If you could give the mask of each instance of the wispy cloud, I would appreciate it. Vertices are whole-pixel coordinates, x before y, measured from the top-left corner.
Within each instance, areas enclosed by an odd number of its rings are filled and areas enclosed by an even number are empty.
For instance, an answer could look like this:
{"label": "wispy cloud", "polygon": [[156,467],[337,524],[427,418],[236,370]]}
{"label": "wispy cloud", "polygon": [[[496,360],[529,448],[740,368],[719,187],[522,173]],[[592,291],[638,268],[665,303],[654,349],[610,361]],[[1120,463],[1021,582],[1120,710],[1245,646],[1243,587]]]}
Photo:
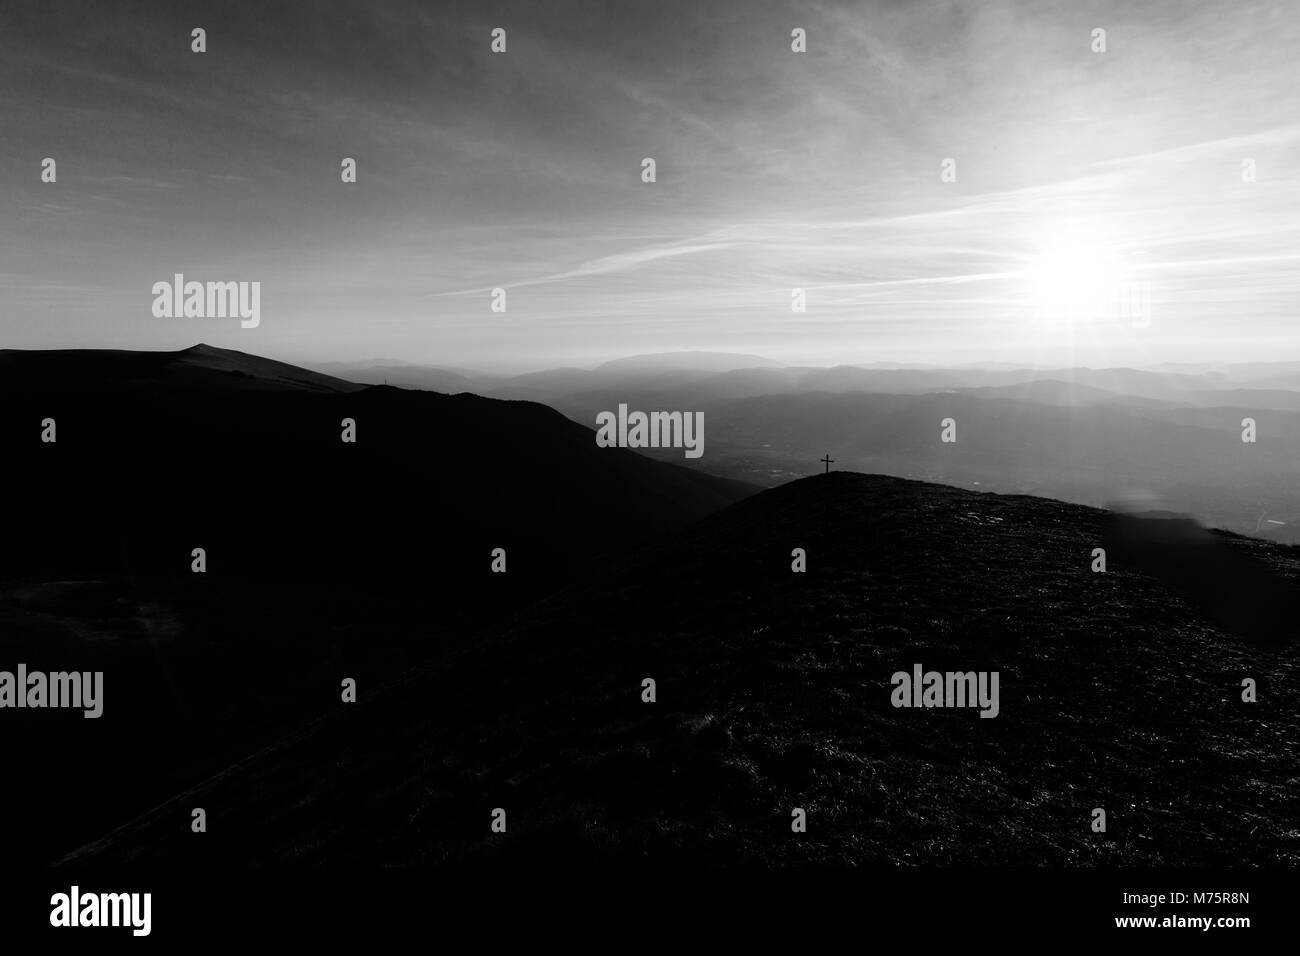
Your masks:
{"label": "wispy cloud", "polygon": [[[1065,359],[1189,360],[1270,355],[1294,321],[1300,127],[1292,113],[1300,21],[1266,0],[1097,2],[1082,12],[1071,0],[749,4],[726,0],[658,7],[507,3],[487,10],[472,0],[316,3],[294,0],[258,8],[220,7],[202,57],[187,50],[192,14],[162,2],[71,7],[18,0],[0,42],[0,99],[7,117],[0,158],[10,197],[0,233],[0,262],[33,284],[0,283],[0,335],[7,345],[76,340],[99,345],[174,347],[175,327],[149,321],[147,288],[158,278],[197,268],[262,281],[269,309],[252,348],[319,359],[388,354],[470,364],[483,356],[538,365],[652,349],[723,348],[826,361],[1016,358],[1017,350],[1054,346],[1028,319],[1027,289],[1044,255],[1073,242],[1157,289],[1161,309],[1142,333],[1106,327],[1055,342]],[[488,314],[484,294],[499,286],[512,291],[508,314]],[[41,184],[33,162],[57,156],[60,182]],[[487,30],[507,25],[509,53],[491,55]],[[791,26],[808,29],[808,53],[789,51]],[[358,183],[339,182],[342,157],[358,159]],[[1108,29],[1109,52],[1090,51],[1091,28]],[[659,182],[640,182],[640,161],[655,157]],[[794,287],[810,292],[807,313],[790,311]],[[957,182],[940,181],[940,160],[956,159]],[[51,309],[40,297],[57,295],[78,307]],[[1242,160],[1256,160],[1256,181],[1242,179]]]}

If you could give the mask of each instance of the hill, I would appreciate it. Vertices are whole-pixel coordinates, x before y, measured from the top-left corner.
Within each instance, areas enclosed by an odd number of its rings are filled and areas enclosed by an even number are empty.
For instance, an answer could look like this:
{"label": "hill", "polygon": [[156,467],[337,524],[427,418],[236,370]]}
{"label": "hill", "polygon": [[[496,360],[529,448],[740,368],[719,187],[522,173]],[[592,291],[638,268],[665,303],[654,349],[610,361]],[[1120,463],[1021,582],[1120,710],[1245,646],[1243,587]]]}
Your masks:
{"label": "hill", "polygon": [[[534,862],[553,869],[596,860],[662,863],[975,864],[1293,864],[1300,861],[1300,810],[1293,799],[1300,746],[1300,718],[1292,704],[1294,643],[1259,627],[1284,620],[1294,606],[1300,561],[1294,550],[1181,525],[1153,533],[1104,511],[1037,498],[984,494],[881,476],[831,473],[757,494],[519,614],[483,642],[456,648],[354,707],[336,706],[326,719],[82,848],[64,863],[431,864],[476,861]],[[969,709],[910,709],[891,706],[891,675],[924,669],[999,672],[1001,704],[995,720]],[[1245,627],[1196,597],[1214,578],[1166,565],[1169,547],[1232,571],[1221,599],[1267,594],[1268,608]],[[196,840],[187,828],[190,806],[214,808],[220,836]],[[1093,548],[1110,548],[1107,572],[1092,573]],[[507,810],[508,832],[489,833],[490,812]],[[806,548],[807,573],[791,573],[791,550]],[[807,811],[807,833],[791,833],[791,810]],[[1258,703],[1240,698],[1245,676],[1258,681]],[[657,680],[657,702],[640,698],[645,677]],[[1090,827],[1097,806],[1108,812],[1107,833]]]}
{"label": "hill", "polygon": [[[224,565],[246,569],[271,561],[280,575],[357,573],[372,577],[438,563],[438,552],[493,540],[546,543],[548,565],[564,550],[577,562],[677,529],[749,493],[750,486],[594,444],[594,432],[539,404],[358,385],[243,353],[200,347],[173,353],[92,352],[7,352],[0,356],[0,435],[18,468],[16,492],[58,503],[35,517],[27,539],[21,516],[12,530],[10,553],[27,569],[38,556],[64,562],[67,543],[80,537],[79,554],[102,561],[107,546],[119,568],[143,568],[168,548],[201,538],[227,555]],[[56,443],[40,440],[46,418],[56,422]],[[345,419],[355,423],[357,441],[342,442]]]}
{"label": "hill", "polygon": [[[0,798],[0,814],[27,822],[8,844],[16,858],[66,849],[284,734],[337,701],[343,676],[371,688],[430,656],[470,642],[514,611],[749,494],[753,488],[617,449],[596,447],[594,432],[538,404],[361,386],[241,353],[201,347],[180,352],[6,352],[0,358],[0,432],[11,504],[0,545],[0,670],[104,671],[107,701],[103,719],[6,710],[11,756],[37,784]],[[123,779],[121,741],[130,741],[132,769]],[[346,419],[355,425],[356,442],[342,441]],[[51,419],[55,442],[42,441]]]}
{"label": "hill", "polygon": [[301,391],[339,394],[359,391],[363,386],[338,378],[258,356],[201,344],[175,352],[143,352],[112,350],[0,350],[0,387],[6,394],[138,390],[147,388],[153,391]]}

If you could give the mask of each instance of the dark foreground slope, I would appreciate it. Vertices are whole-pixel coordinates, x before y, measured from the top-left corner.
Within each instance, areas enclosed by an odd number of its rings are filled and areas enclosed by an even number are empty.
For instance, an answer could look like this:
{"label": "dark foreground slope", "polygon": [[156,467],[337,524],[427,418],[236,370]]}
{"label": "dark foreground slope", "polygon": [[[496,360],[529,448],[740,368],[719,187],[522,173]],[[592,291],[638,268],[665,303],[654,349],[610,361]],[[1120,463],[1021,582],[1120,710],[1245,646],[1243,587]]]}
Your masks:
{"label": "dark foreground slope", "polygon": [[[1300,809],[1295,800],[1300,753],[1293,643],[1223,631],[1172,582],[1126,566],[1141,536],[1117,535],[1106,512],[1036,498],[996,496],[884,477],[831,473],[756,495],[699,524],[673,542],[518,615],[489,642],[455,649],[398,685],[335,709],[331,717],[81,849],[73,862],[392,864],[506,861],[561,867],[596,859],[671,862],[1276,864],[1300,862]],[[982,720],[974,710],[894,709],[889,676],[919,663],[927,669],[999,671],[1000,715]],[[1241,601],[1251,601],[1248,574],[1269,578],[1271,588],[1294,589],[1300,563],[1290,549],[1215,535],[1230,554]],[[1106,574],[1091,573],[1092,549],[1116,541]],[[207,809],[210,833],[190,833],[190,808]],[[791,549],[807,549],[808,573],[791,573]],[[807,833],[791,833],[791,809],[808,811]],[[506,809],[508,832],[490,834],[490,814]],[[1259,702],[1242,703],[1241,680],[1258,682]],[[642,703],[641,681],[657,680],[658,702]],[[1107,833],[1091,832],[1092,810],[1107,811]]]}
{"label": "dark foreground slope", "polygon": [[[0,540],[0,670],[104,672],[104,717],[91,720],[69,711],[0,710],[7,758],[21,784],[2,788],[0,817],[17,823],[5,846],[9,860],[58,855],[299,726],[339,701],[341,679],[353,678],[364,691],[490,628],[504,615],[748,494],[749,487],[595,444],[594,433],[537,404],[360,386],[253,356],[201,346],[179,352],[0,352],[0,446],[3,450],[6,508]],[[355,421],[357,442],[342,442],[343,419]],[[493,552],[506,551],[506,574],[492,572]],[[193,573],[194,549],[206,551],[206,572]],[[45,419],[54,420],[56,442],[42,442]]]}

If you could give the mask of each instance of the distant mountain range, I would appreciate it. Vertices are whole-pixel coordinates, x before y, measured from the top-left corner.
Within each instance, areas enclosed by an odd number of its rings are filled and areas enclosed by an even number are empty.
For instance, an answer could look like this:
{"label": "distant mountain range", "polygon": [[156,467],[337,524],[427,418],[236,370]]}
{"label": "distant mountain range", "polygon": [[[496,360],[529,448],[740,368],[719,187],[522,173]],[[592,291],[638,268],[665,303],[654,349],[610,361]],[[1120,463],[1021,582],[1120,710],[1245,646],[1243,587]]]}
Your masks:
{"label": "distant mountain range", "polygon": [[[607,362],[592,369],[562,368],[512,375],[490,374],[464,369],[379,361],[319,364],[321,370],[353,381],[423,387],[441,379],[480,393],[511,397],[539,394],[561,399],[611,385],[641,390],[657,387],[685,387],[696,400],[747,397],[813,391],[867,391],[904,394],[957,389],[1007,387],[1043,381],[1056,381],[1126,397],[1211,405],[1232,403],[1218,392],[1290,392],[1300,390],[1300,362],[1247,363],[1212,366],[1161,366],[1149,369],[1054,367],[1021,367],[992,363],[953,367],[896,365],[891,363],[826,367],[783,366],[762,356],[709,352],[679,352],[634,356]],[[1294,399],[1283,399],[1287,410],[1295,409]]]}
{"label": "distant mountain range", "polygon": [[[598,413],[626,402],[631,408],[698,410],[705,414],[706,453],[692,468],[769,487],[814,472],[817,460],[829,452],[839,467],[1006,492],[1025,492],[1097,506],[1141,497],[1214,526],[1291,543],[1300,542],[1300,507],[1291,478],[1300,462],[1300,362],[1128,369],[975,367],[923,368],[841,366],[830,368],[775,367],[752,356],[727,356],[709,370],[685,355],[642,356],[588,370],[560,369],[505,378],[464,376],[407,366],[399,369],[339,371],[370,382],[381,374],[391,382],[545,402],[581,424],[593,424]],[[957,443],[940,443],[940,421],[950,417],[957,421]],[[1256,421],[1256,443],[1240,441],[1245,418]],[[680,456],[649,450],[644,454],[675,462]]]}

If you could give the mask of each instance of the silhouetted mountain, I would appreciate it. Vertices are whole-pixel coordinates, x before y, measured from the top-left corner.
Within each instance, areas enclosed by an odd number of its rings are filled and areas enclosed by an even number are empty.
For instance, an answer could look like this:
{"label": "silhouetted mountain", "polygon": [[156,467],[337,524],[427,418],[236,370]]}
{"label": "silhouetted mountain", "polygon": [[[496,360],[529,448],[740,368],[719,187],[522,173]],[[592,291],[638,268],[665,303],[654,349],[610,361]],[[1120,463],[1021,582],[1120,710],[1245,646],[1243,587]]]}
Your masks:
{"label": "silhouetted mountain", "polygon": [[201,344],[176,352],[143,352],[112,350],[0,350],[0,389],[10,395],[25,391],[42,394],[140,390],[301,391],[329,393],[346,393],[361,390],[359,384],[258,356]]}
{"label": "silhouetted mountain", "polygon": [[[34,670],[104,670],[107,701],[104,718],[60,722],[61,715],[5,712],[12,758],[42,784],[41,818],[8,846],[20,857],[29,838],[50,850],[53,827],[69,844],[204,775],[336,702],[343,676],[373,688],[413,662],[470,640],[523,605],[596,572],[604,562],[660,538],[752,492],[753,487],[595,444],[594,432],[541,405],[357,385],[249,355],[201,346],[179,352],[6,352],[0,355],[0,431],[10,503],[0,550],[0,670],[22,661]],[[131,740],[132,785],[99,793],[87,809],[77,781],[113,779],[125,758],[110,741]],[[491,570],[497,548],[505,549],[505,574]],[[206,571],[194,573],[195,548],[205,551]],[[342,441],[346,419],[355,424],[356,443]]]}
{"label": "silhouetted mountain", "polygon": [[[356,706],[335,705],[330,716],[74,853],[75,862],[426,864],[480,860],[530,861],[555,869],[596,858],[646,862],[1190,864],[1296,863],[1300,807],[1293,799],[1300,721],[1289,685],[1294,647],[1267,647],[1220,628],[1175,588],[1129,564],[1133,535],[1119,543],[1104,574],[1091,571],[1095,551],[1115,528],[1107,512],[1043,499],[985,494],[878,476],[831,473],[758,494],[516,616],[487,642],[455,648]],[[1215,534],[1212,560],[1243,570],[1221,584],[1218,602],[1259,600],[1258,580],[1270,581],[1271,614],[1294,605],[1300,554],[1265,543]],[[891,676],[916,665],[928,670],[998,671],[999,715],[983,720],[972,710],[892,707]],[[194,805],[219,816],[219,834],[196,839],[187,826]],[[498,806],[507,812],[507,833],[490,833],[490,814]],[[807,810],[807,833],[791,833],[792,808]],[[806,549],[807,572],[791,573],[792,548]],[[1090,828],[1096,806],[1109,814],[1106,834]],[[1258,681],[1258,702],[1242,702],[1241,683]],[[642,702],[644,678],[657,681],[657,702]],[[1212,573],[1197,586],[1216,589]]]}
{"label": "silhouetted mountain", "polygon": [[[52,548],[64,560],[56,528],[92,539],[95,552],[125,556],[121,568],[176,562],[170,547],[188,552],[202,538],[234,568],[270,561],[280,573],[385,573],[430,566],[431,554],[462,545],[491,549],[490,540],[543,543],[550,564],[559,548],[571,548],[577,561],[670,531],[745,495],[749,487],[595,444],[593,432],[538,404],[360,386],[253,356],[201,346],[176,353],[85,352],[7,352],[2,355],[0,433],[13,454],[19,490],[48,497],[67,487],[57,509],[39,516],[28,541],[13,542],[24,567]],[[57,444],[41,442],[43,419],[57,423]],[[344,419],[356,422],[357,442],[341,441]],[[366,550],[338,556],[338,541]]]}

